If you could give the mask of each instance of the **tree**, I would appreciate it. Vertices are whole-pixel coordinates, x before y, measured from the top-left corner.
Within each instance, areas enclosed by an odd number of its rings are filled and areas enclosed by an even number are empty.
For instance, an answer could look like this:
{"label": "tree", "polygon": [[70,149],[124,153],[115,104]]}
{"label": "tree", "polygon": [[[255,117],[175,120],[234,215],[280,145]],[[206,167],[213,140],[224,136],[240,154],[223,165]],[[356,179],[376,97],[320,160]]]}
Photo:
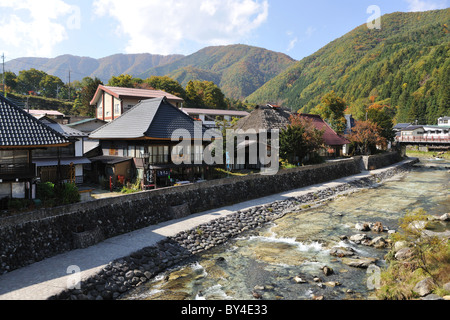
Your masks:
{"label": "tree", "polygon": [[373,104],[367,108],[367,119],[371,121],[379,126],[381,130],[381,136],[385,138],[388,141],[393,141],[395,137],[395,133],[393,130],[393,115],[395,111],[390,108],[389,106],[376,104]]}
{"label": "tree", "polygon": [[97,90],[98,86],[103,84],[101,80],[96,77],[94,78],[86,77],[82,79],[80,84],[81,90],[79,91],[77,99],[75,100],[74,109],[75,112],[80,115],[83,116],[95,117],[95,107],[90,106],[90,102],[94,96]]}
{"label": "tree", "polygon": [[194,81],[189,81],[189,82],[186,88],[186,102],[189,106],[194,107],[206,108],[217,109],[225,109],[227,106],[224,95],[219,87],[210,81],[200,81],[196,80]]}
{"label": "tree", "polygon": [[[8,71],[6,71],[4,75],[4,80],[7,92],[14,91],[16,90],[17,86],[17,76],[15,73]],[[3,79],[3,73],[2,75],[2,81]]]}
{"label": "tree", "polygon": [[354,128],[352,129],[352,133],[347,137],[359,150],[363,154],[368,155],[370,151],[375,150],[377,145],[380,145],[384,147],[387,145],[387,140],[381,134],[382,129],[378,125],[369,120],[366,121],[357,121]]}
{"label": "tree", "polygon": [[131,75],[123,74],[119,76],[113,76],[109,81],[107,85],[110,86],[116,87],[133,88],[135,87],[136,81]]}
{"label": "tree", "polygon": [[280,132],[280,157],[292,164],[302,163],[307,156],[321,148],[323,144],[323,137],[324,131],[321,131],[315,128],[311,120],[304,119],[298,115],[291,116],[291,124]]}
{"label": "tree", "polygon": [[53,98],[57,98],[58,92],[64,85],[64,84],[61,79],[55,76],[49,75],[45,75],[47,76],[43,77],[39,84],[40,89],[40,93],[45,97]]}
{"label": "tree", "polygon": [[336,133],[341,134],[345,131],[346,125],[345,113],[346,107],[346,103],[343,99],[336,95],[335,91],[331,91],[322,98],[321,104],[316,107],[317,111],[326,122],[330,124],[330,125]]}
{"label": "tree", "polygon": [[30,90],[40,94],[41,88],[41,82],[47,75],[47,73],[32,68],[32,69],[28,70],[24,70],[20,71],[17,80],[17,88],[20,93],[25,94],[29,94]]}
{"label": "tree", "polygon": [[144,81],[144,83],[148,84],[150,87],[157,90],[161,90],[179,97],[186,99],[186,92],[179,82],[169,77],[165,76],[152,76]]}

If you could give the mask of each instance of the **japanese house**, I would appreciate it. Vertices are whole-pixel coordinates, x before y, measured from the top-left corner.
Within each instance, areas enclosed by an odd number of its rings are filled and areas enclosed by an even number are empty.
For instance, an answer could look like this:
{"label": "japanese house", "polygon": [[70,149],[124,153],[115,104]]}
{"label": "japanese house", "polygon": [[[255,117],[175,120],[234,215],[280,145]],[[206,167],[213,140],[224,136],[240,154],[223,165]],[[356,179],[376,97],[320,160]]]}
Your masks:
{"label": "japanese house", "polygon": [[[134,180],[136,178],[142,181],[144,186],[151,188],[169,186],[177,182],[193,181],[206,179],[211,168],[203,162],[203,150],[206,145],[211,143],[206,135],[207,128],[196,121],[176,107],[167,98],[163,97],[142,101],[118,118],[91,133],[90,138],[99,140],[102,151],[102,155],[90,159],[97,170],[99,177],[110,179],[121,182]],[[181,141],[172,141],[172,136],[176,130],[181,130],[190,137],[185,139],[189,145],[184,148],[179,145]],[[174,164],[172,154],[183,159],[183,164]]]}
{"label": "japanese house", "polygon": [[158,90],[140,89],[116,87],[106,86],[100,85],[89,105],[96,107],[96,117],[101,120],[110,122],[116,119],[139,103],[141,101],[149,99],[166,97],[167,101],[176,107],[180,109],[183,105],[184,100],[174,95]]}
{"label": "japanese house", "polygon": [[0,199],[5,198],[34,198],[35,194],[35,184],[37,180],[36,166],[33,162],[33,150],[39,150],[50,149],[55,150],[59,148],[67,147],[72,143],[59,133],[46,125],[16,105],[8,99],[0,95]]}
{"label": "japanese house", "polygon": [[41,182],[50,182],[55,183],[60,182],[82,184],[84,181],[84,166],[92,163],[84,155],[84,141],[88,136],[88,134],[59,123],[47,117],[44,117],[39,120],[55,131],[59,133],[72,143],[69,146],[56,149],[52,148],[44,150],[41,149],[33,150],[33,162],[36,166],[38,176]]}

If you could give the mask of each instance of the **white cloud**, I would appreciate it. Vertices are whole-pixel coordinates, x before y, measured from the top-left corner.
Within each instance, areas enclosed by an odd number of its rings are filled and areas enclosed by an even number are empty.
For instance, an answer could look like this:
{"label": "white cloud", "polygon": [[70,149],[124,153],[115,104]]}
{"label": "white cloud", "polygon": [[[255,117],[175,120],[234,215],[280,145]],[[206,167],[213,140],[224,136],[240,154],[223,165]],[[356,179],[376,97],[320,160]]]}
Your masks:
{"label": "white cloud", "polygon": [[37,56],[46,57],[51,56],[54,46],[67,39],[68,37],[66,29],[76,26],[74,23],[79,17],[73,18],[74,7],[61,0],[43,0],[39,1],[31,0],[0,0],[0,27],[2,31],[0,34],[0,40],[3,44],[6,52],[12,52],[18,56]]}
{"label": "white cloud", "polygon": [[317,29],[311,26],[309,26],[306,31],[305,33],[307,37],[307,38],[311,38],[313,35],[317,30]]}
{"label": "white cloud", "polygon": [[144,52],[166,54],[180,52],[180,47],[183,43],[192,42],[203,45],[222,45],[235,43],[241,41],[247,37],[267,20],[269,8],[268,0],[192,0],[188,1],[170,0],[153,0],[149,1],[135,0],[95,0],[94,7],[96,15],[110,17],[119,23],[115,32],[121,36],[129,37],[125,47],[126,53],[139,53]]}
{"label": "white cloud", "polygon": [[405,0],[409,5],[409,11],[411,12],[424,11],[440,9],[443,9],[447,7],[447,0],[440,1],[418,0]]}

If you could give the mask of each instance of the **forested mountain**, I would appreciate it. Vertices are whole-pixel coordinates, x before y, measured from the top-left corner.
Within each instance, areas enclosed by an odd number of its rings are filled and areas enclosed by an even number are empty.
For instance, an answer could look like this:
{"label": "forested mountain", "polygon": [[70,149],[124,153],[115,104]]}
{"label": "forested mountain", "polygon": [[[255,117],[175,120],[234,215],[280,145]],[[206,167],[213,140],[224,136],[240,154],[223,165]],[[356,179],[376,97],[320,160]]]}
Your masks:
{"label": "forested mountain", "polygon": [[301,60],[267,83],[246,99],[251,103],[279,103],[286,107],[305,112],[309,112],[318,105],[325,94],[333,90],[349,104],[349,111],[359,118],[363,117],[370,98],[380,104],[385,104],[396,108],[395,121],[402,122],[436,123],[438,116],[450,115],[450,9],[423,12],[405,13],[392,13],[381,17],[381,29],[370,29],[364,24],[326,46],[312,55]]}
{"label": "forested mountain", "polygon": [[172,62],[183,57],[182,55],[171,55],[167,56],[148,54],[117,54],[99,59],[69,55],[64,55],[53,58],[20,58],[12,60],[6,63],[6,70],[17,74],[23,70],[28,70],[32,68],[43,71],[51,75],[56,76],[64,81],[68,83],[69,71],[70,70],[71,81],[77,80],[79,81],[86,77],[98,78],[106,83],[113,76],[117,76],[121,74],[129,74],[133,76],[140,74],[149,68]]}
{"label": "forested mountain", "polygon": [[230,45],[226,46],[207,47],[195,53],[168,64],[149,69],[139,77],[143,78],[147,78],[151,76],[162,76],[167,75],[173,78],[179,82],[184,86],[191,80],[203,80],[212,81],[221,88],[224,94],[228,97],[238,99],[243,99],[252,93],[268,81],[283,71],[296,61],[284,54],[271,51],[266,49],[244,45]]}

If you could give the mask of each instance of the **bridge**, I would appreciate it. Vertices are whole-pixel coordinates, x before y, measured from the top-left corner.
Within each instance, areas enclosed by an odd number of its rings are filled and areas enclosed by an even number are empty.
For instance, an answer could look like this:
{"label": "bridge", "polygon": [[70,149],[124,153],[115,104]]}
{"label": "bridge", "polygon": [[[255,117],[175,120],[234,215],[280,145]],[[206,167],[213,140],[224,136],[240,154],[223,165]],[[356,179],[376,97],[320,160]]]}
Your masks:
{"label": "bridge", "polygon": [[429,136],[431,137],[404,136],[396,137],[396,141],[402,150],[403,155],[406,151],[406,146],[418,146],[420,151],[446,151],[450,150],[450,136],[444,137],[437,137]]}

